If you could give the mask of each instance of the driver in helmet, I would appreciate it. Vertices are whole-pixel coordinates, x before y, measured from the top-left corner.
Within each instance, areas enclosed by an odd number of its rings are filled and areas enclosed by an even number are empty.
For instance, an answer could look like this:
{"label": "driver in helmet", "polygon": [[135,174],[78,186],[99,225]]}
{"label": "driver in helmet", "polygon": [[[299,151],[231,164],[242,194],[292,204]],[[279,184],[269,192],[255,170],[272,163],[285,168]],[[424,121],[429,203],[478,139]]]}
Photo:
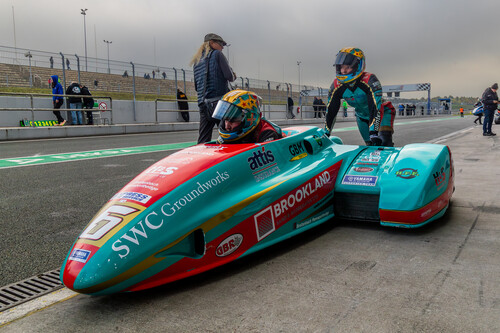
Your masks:
{"label": "driver in helmet", "polygon": [[363,139],[367,145],[384,146],[392,147],[394,145],[392,139],[394,118],[396,112],[391,102],[382,102],[382,87],[379,81],[375,75],[365,71],[365,57],[362,50],[352,47],[341,49],[337,55],[335,62],[336,72],[336,78],[330,88],[327,109],[325,130],[330,133],[334,125],[343,98],[350,105],[355,108],[356,117],[358,128]]}
{"label": "driver in helmet", "polygon": [[212,118],[220,120],[218,143],[260,143],[275,140],[283,137],[281,130],[278,126],[264,119],[260,110],[261,101],[259,96],[253,92],[242,90],[233,90],[224,95],[215,108]]}

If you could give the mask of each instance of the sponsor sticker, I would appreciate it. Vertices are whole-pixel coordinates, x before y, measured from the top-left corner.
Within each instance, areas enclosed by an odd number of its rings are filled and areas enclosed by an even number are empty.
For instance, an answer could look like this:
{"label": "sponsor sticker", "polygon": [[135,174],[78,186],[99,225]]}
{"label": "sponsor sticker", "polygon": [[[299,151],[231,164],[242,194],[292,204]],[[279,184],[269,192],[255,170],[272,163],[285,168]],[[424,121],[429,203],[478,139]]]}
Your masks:
{"label": "sponsor sticker", "polygon": [[380,157],[374,156],[372,156],[367,158],[363,158],[359,161],[366,162],[378,162],[380,161]]}
{"label": "sponsor sticker", "polygon": [[276,160],[271,150],[265,150],[265,147],[262,147],[262,150],[253,151],[252,156],[248,157],[247,160],[249,166],[256,181],[259,182],[281,171],[275,161]]}
{"label": "sponsor sticker", "polygon": [[352,169],[356,172],[363,173],[372,172],[374,169],[370,167],[356,167]]}
{"label": "sponsor sticker", "polygon": [[124,199],[129,200],[133,200],[144,204],[148,202],[151,198],[151,196],[142,193],[134,192],[120,192],[122,193],[118,193],[114,196],[113,196],[112,200],[122,200]]}
{"label": "sponsor sticker", "polygon": [[178,167],[170,167],[155,165],[146,170],[145,173],[150,174],[164,175],[168,175],[173,174],[175,170],[178,170]]}
{"label": "sponsor sticker", "polygon": [[239,248],[243,241],[243,235],[241,234],[233,234],[225,239],[217,246],[216,251],[216,256],[220,257],[224,257],[229,255],[233,253]]}
{"label": "sponsor sticker", "polygon": [[290,154],[293,156],[301,155],[301,154],[305,153],[305,149],[302,142],[298,142],[293,144],[288,147]]}
{"label": "sponsor sticker", "polygon": [[378,176],[365,176],[349,175],[345,175],[342,181],[342,184],[348,185],[369,186],[375,186],[377,182]]}
{"label": "sponsor sticker", "polygon": [[411,179],[416,177],[419,175],[417,169],[407,168],[403,168],[395,172],[396,176],[405,179]]}
{"label": "sponsor sticker", "polygon": [[257,236],[259,241],[266,237],[273,232],[276,228],[272,211],[272,207],[268,207],[268,208],[254,216],[255,225],[257,230]]}
{"label": "sponsor sticker", "polygon": [[91,251],[82,249],[74,249],[70,255],[68,260],[77,261],[82,263],[86,263],[89,257],[90,257]]}
{"label": "sponsor sticker", "polygon": [[442,168],[433,174],[433,175],[435,183],[439,190],[446,179],[445,167],[440,167]]}

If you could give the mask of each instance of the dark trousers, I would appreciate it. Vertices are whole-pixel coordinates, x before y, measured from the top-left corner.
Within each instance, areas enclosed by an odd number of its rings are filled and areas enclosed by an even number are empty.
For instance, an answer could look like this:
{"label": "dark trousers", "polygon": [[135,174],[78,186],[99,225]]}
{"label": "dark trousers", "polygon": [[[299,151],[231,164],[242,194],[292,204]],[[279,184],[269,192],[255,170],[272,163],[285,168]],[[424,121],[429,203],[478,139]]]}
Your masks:
{"label": "dark trousers", "polygon": [[200,118],[199,131],[198,144],[208,142],[212,140],[212,132],[215,125],[218,125],[218,121],[214,120],[209,113],[207,107],[203,104],[199,105]]}
{"label": "dark trousers", "polygon": [[93,117],[92,110],[91,112],[92,107],[85,107],[86,111],[87,109],[86,113],[87,121],[87,125],[93,125]]}
{"label": "dark trousers", "polygon": [[189,112],[185,111],[186,112],[180,112],[181,117],[182,117],[185,122],[189,122],[190,120]]}
{"label": "dark trousers", "polygon": [[484,114],[483,129],[483,133],[491,133],[491,129],[494,115],[495,110],[488,110],[484,109]]}
{"label": "dark trousers", "polygon": [[[60,111],[58,111],[54,110],[53,113],[56,117],[59,124],[63,122],[64,122],[64,118],[61,116]],[[57,100],[55,101],[54,102],[54,109],[60,109],[63,103],[63,101],[61,100]]]}

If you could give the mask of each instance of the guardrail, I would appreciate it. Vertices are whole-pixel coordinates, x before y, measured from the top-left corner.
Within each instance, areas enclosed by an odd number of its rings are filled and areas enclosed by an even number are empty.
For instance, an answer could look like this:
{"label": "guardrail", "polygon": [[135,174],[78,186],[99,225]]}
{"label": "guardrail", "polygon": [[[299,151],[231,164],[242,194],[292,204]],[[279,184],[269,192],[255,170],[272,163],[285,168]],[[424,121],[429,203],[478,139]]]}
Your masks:
{"label": "guardrail", "polygon": [[[34,108],[34,97],[44,97],[52,99],[53,96],[62,97],[64,98],[75,97],[75,95],[57,94],[50,94],[28,93],[18,93],[0,92],[0,96],[6,96],[23,97],[30,98],[30,107],[12,108],[0,108],[0,111],[31,111],[31,119],[34,123],[35,119],[34,112],[37,111],[88,111],[94,109],[84,109],[78,110],[66,108],[61,108],[57,109],[51,108]],[[110,111],[110,124],[113,124],[113,119],[112,98],[108,96],[93,96],[81,95],[81,98],[90,97],[94,99],[105,99],[109,100],[109,107],[102,111]],[[100,110],[99,108],[95,111]]]}
{"label": "guardrail", "polygon": [[[158,120],[158,113],[165,112],[198,112],[198,109],[194,110],[184,110],[174,109],[159,109],[158,106],[158,102],[177,102],[181,101],[185,102],[189,102],[189,100],[167,99],[162,99],[160,98],[155,100],[155,123],[159,123]],[[268,113],[270,119],[270,113],[284,113],[286,119],[287,115],[287,105],[282,103],[266,103],[268,104],[263,104],[261,110],[263,114]],[[270,109],[272,105],[278,105],[283,107],[283,110],[272,110]],[[192,101],[190,102],[194,102],[196,101]]]}

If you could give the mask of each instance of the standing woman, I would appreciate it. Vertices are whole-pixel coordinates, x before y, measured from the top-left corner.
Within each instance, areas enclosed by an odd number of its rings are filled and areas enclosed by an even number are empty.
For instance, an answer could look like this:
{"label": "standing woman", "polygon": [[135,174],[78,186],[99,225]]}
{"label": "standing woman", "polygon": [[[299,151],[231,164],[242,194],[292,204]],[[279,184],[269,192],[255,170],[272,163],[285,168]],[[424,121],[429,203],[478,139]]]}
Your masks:
{"label": "standing woman", "polygon": [[226,93],[230,91],[228,82],[233,82],[236,78],[236,76],[222,52],[223,47],[228,44],[218,34],[210,33],[204,37],[204,41],[192,59],[190,63],[193,67],[195,86],[200,114],[200,119],[198,143],[202,143],[211,141],[212,135],[212,131],[216,122],[212,117],[212,113],[217,103]]}

